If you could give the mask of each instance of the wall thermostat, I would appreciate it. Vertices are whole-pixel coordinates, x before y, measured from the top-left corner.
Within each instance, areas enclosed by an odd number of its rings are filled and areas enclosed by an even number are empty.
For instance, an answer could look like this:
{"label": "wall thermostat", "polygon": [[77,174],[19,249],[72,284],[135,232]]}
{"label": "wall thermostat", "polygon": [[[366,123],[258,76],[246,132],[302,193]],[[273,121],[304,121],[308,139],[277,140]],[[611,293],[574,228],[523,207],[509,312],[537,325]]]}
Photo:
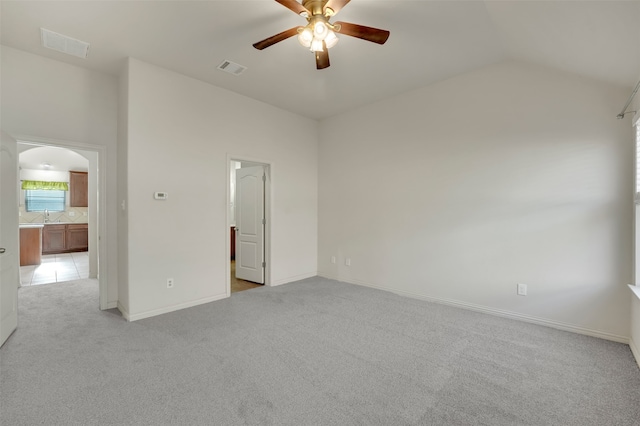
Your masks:
{"label": "wall thermostat", "polygon": [[154,195],[154,199],[159,200],[166,200],[168,197],[168,193],[164,192],[155,192]]}

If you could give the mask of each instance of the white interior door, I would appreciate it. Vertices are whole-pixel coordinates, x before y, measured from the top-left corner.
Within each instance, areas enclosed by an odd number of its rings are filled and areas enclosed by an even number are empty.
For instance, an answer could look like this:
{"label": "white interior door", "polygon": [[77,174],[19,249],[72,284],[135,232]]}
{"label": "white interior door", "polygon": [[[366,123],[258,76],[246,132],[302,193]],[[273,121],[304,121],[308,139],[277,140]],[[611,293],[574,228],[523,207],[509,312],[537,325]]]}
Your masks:
{"label": "white interior door", "polygon": [[236,198],[235,202],[236,214],[236,278],[254,282],[264,284],[264,195],[265,175],[263,166],[236,169]]}
{"label": "white interior door", "polygon": [[17,294],[19,282],[19,234],[18,211],[17,161],[17,144],[15,140],[5,133],[1,131],[0,136],[0,258],[0,347],[17,327]]}

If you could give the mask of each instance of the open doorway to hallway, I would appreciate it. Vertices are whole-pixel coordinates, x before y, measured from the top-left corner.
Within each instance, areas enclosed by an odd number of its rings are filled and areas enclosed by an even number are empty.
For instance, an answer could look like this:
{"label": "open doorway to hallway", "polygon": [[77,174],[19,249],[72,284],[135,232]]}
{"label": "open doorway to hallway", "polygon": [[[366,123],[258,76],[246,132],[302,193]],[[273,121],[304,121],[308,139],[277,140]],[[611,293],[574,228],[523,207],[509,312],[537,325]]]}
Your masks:
{"label": "open doorway to hallway", "polygon": [[263,284],[259,284],[236,278],[236,266],[235,259],[231,259],[230,272],[231,270],[230,281],[230,289],[231,293],[234,293],[251,289],[264,286]]}
{"label": "open doorway to hallway", "polygon": [[[105,179],[106,161],[106,151],[104,147],[77,142],[72,142],[25,136],[18,139],[19,163],[23,163],[20,180],[56,181],[67,182],[64,206],[52,209],[37,208],[37,197],[31,199],[32,204],[28,210],[26,204],[26,190],[22,188],[22,181],[18,186],[20,195],[19,206],[21,227],[38,226],[37,233],[31,233],[31,241],[35,243],[39,242],[40,247],[32,251],[31,255],[39,255],[40,260],[30,262],[31,270],[25,270],[23,276],[24,285],[40,284],[47,280],[51,283],[74,279],[87,279],[97,281],[99,288],[99,299],[100,309],[108,309],[106,244],[100,237],[106,228],[106,183]],[[73,163],[66,169],[56,155],[38,158],[43,149],[63,155],[71,155],[78,159],[83,159],[84,163]],[[41,170],[55,171],[58,167],[62,177],[43,176]],[[44,223],[48,223],[50,233],[48,242],[43,240]],[[81,195],[73,190],[73,186],[87,188]],[[44,266],[40,274],[37,273],[35,265]],[[80,182],[75,185],[70,181],[74,178]],[[23,170],[32,170],[31,175]]]}
{"label": "open doorway to hallway", "polygon": [[49,146],[42,146],[20,143],[18,147],[19,155],[19,216],[20,250],[20,281],[22,286],[56,283],[98,276],[95,270],[91,275],[90,258],[90,250],[95,253],[95,248],[89,246],[89,196],[88,187],[90,168],[90,160],[76,151],[64,148]]}
{"label": "open doorway to hallway", "polygon": [[270,221],[268,220],[270,184],[270,168],[269,164],[243,160],[231,159],[229,163],[230,179],[228,204],[229,208],[230,239],[229,278],[229,294],[259,287],[267,283],[268,257],[267,244],[269,236],[268,232]]}

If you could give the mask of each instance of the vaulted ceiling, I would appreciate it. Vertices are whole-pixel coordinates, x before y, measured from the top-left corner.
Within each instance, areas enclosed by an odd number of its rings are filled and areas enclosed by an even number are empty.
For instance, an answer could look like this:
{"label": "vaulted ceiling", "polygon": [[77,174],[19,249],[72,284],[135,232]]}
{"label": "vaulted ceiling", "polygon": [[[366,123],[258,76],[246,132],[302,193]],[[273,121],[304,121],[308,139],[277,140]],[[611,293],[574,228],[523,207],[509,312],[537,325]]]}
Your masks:
{"label": "vaulted ceiling", "polygon": [[[314,119],[320,119],[501,61],[516,59],[600,80],[632,89],[640,77],[640,1],[521,1],[351,0],[332,21],[344,21],[390,30],[391,36],[383,46],[342,35],[338,44],[329,51],[331,67],[316,71],[314,56],[293,37],[261,51],[252,48],[253,43],[292,27],[306,24],[305,20],[273,0],[145,1],[4,1],[0,3],[1,41],[3,45],[117,76],[126,57],[133,57]],[[80,59],[44,48],[40,40],[40,27],[90,43],[89,58]],[[235,76],[216,69],[226,59],[248,67],[242,75]]]}

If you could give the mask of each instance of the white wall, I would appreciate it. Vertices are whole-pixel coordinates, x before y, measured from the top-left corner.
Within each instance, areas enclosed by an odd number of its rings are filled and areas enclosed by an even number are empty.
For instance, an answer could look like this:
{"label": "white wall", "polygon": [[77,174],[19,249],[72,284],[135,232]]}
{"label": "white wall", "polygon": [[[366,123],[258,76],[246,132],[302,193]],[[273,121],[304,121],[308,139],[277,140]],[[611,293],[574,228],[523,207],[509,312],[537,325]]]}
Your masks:
{"label": "white wall", "polygon": [[[319,273],[324,276],[538,322],[621,341],[628,341],[630,312],[628,283],[632,278],[632,198],[633,152],[630,128],[615,118],[629,91],[523,63],[509,62],[470,73],[326,120],[321,123],[319,154]],[[527,283],[529,296],[516,295],[516,283]],[[332,255],[339,257],[336,265],[329,263]],[[343,265],[348,256],[353,265]]]}
{"label": "white wall", "polygon": [[[109,231],[117,229],[116,204],[116,156],[117,134],[117,79],[112,76],[84,69],[11,48],[2,45],[1,52],[1,76],[2,96],[0,101],[1,111],[0,122],[3,129],[13,136],[29,136],[44,139],[95,145],[106,147],[106,224]],[[108,306],[115,306],[117,299],[117,241],[116,232],[108,232],[102,237],[107,238],[108,255]]]}
{"label": "white wall", "polygon": [[633,354],[639,366],[640,366],[640,295],[632,295],[631,298],[631,334],[630,345]]}
{"label": "white wall", "polygon": [[[640,294],[631,296],[631,317],[630,321],[631,335],[630,345],[637,362],[640,366]],[[635,267],[635,279],[634,284],[640,287],[640,230],[639,226],[640,222],[640,206],[636,205],[635,208]],[[638,132],[636,138],[640,140],[640,93],[637,93],[629,110],[632,111],[637,111],[632,119],[631,123],[635,125],[634,130]],[[639,174],[636,169],[636,176]]]}
{"label": "white wall", "polygon": [[129,127],[128,114],[129,92],[128,66],[129,60],[127,60],[120,72],[118,100],[118,141],[117,170],[118,174],[117,187],[117,196],[118,226],[117,230],[118,240],[118,309],[124,313],[129,313],[129,276],[128,271],[129,265],[128,260],[129,253],[128,249],[129,245],[129,223],[126,208],[128,201],[128,189],[127,185],[128,177],[128,134]]}
{"label": "white wall", "polygon": [[637,92],[633,99],[631,104],[630,105],[627,109],[627,111],[635,111],[635,113],[630,113],[625,116],[625,118],[629,117],[633,117],[631,123],[639,123],[640,121],[640,91],[638,92]]}
{"label": "white wall", "polygon": [[230,225],[235,226],[236,222],[235,213],[235,199],[236,177],[236,170],[242,167],[242,163],[240,162],[231,160],[230,165],[230,193],[229,204],[230,202],[229,209],[229,219]]}
{"label": "white wall", "polygon": [[[65,182],[69,183],[69,171],[44,170],[40,170],[30,169],[21,168],[19,172],[20,181],[25,180],[44,181],[61,182]],[[19,182],[19,186],[21,186],[21,182]]]}
{"label": "white wall", "polygon": [[[128,270],[129,318],[136,319],[226,297],[227,285],[229,231],[228,227],[229,157],[258,160],[271,163],[273,204],[270,282],[275,285],[314,275],[317,271],[317,122],[309,120],[219,88],[130,58],[128,72],[128,132],[126,144],[128,162],[127,171]],[[152,196],[155,191],[169,192],[167,201],[155,201]],[[174,289],[166,289],[167,277],[175,278]]]}

